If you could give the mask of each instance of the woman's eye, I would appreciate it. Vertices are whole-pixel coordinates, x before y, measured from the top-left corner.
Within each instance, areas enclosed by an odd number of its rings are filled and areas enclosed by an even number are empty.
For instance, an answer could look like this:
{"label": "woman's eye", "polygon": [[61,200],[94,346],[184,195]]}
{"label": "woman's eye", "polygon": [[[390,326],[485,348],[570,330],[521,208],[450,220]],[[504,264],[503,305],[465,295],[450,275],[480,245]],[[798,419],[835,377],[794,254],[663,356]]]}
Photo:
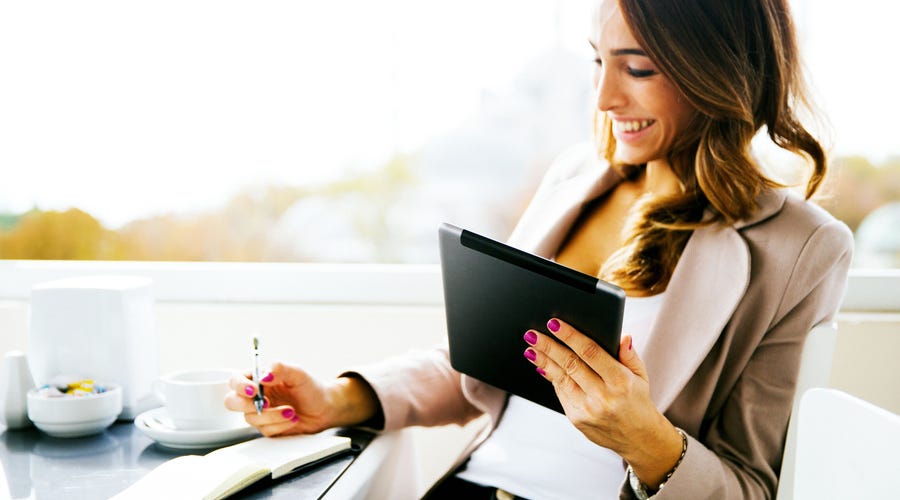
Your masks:
{"label": "woman's eye", "polygon": [[657,72],[651,69],[649,70],[643,70],[630,67],[627,67],[626,71],[630,76],[638,78],[642,78],[652,76],[656,74]]}

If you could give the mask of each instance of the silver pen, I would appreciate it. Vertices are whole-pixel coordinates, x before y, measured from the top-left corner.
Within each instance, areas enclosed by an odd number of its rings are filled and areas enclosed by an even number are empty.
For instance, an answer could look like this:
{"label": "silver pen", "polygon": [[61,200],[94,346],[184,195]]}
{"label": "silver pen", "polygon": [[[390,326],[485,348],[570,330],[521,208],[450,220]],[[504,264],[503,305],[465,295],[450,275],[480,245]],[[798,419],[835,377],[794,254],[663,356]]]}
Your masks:
{"label": "silver pen", "polygon": [[264,404],[264,389],[260,382],[259,361],[259,340],[257,336],[253,336],[253,354],[254,360],[253,381],[255,381],[257,386],[257,391],[253,398],[254,405],[258,414],[261,414]]}

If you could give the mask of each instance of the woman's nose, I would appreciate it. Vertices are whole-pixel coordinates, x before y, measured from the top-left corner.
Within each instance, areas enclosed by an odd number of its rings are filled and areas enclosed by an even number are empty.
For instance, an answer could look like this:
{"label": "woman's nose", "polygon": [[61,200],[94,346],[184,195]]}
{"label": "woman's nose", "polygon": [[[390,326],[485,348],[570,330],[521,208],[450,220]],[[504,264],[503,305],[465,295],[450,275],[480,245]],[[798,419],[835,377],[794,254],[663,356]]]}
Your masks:
{"label": "woman's nose", "polygon": [[625,101],[625,97],[615,75],[610,74],[602,68],[598,72],[596,79],[596,105],[599,110],[604,112],[612,110],[623,105]]}

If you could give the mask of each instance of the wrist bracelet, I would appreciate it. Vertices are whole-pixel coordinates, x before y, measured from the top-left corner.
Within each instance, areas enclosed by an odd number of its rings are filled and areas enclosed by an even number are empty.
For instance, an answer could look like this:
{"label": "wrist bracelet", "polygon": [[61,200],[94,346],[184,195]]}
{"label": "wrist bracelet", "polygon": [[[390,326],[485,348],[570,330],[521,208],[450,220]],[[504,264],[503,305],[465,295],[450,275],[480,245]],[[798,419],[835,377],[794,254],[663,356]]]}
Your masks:
{"label": "wrist bracelet", "polygon": [[662,482],[654,493],[648,493],[648,489],[635,474],[631,465],[628,465],[627,470],[630,485],[638,500],[648,500],[653,497],[657,493],[662,490],[682,462],[685,456],[687,448],[687,436],[681,429],[676,428],[682,439],[682,450],[679,459],[670,471],[666,475]]}

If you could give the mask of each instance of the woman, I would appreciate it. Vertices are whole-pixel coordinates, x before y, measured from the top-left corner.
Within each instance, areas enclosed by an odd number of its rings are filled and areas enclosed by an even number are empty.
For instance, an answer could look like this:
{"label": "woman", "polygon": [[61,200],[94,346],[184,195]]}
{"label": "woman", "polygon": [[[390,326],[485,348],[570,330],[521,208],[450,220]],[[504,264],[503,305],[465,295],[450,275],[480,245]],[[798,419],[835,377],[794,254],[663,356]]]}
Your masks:
{"label": "woman", "polygon": [[564,418],[451,370],[445,349],[365,367],[329,383],[315,380],[298,368],[277,364],[263,381],[271,406],[258,416],[250,402],[254,387],[246,378],[235,379],[225,405],[241,412],[266,435],[320,431],[328,427],[364,424],[389,429],[410,425],[459,424],[486,413],[492,424],[462,467],[431,491],[431,498],[458,496],[474,491],[493,496],[497,488],[529,498],[769,498],[774,497],[803,340],[813,326],[834,317],[844,290],[852,243],[848,228],[768,177],[750,154],[750,141],[761,128],[778,146],[806,157],[813,166],[805,197],[813,196],[826,172],[824,150],[796,119],[794,106],[804,102],[796,46],[787,0],[745,0],[738,2],[655,0],[605,1],[596,14],[596,113],[600,162],[560,162],[550,170],[510,239],[511,244],[620,285],[627,293],[624,335],[617,361],[560,318],[548,318],[548,328],[561,342],[540,331],[524,332],[524,356],[555,389],[566,412]]}

